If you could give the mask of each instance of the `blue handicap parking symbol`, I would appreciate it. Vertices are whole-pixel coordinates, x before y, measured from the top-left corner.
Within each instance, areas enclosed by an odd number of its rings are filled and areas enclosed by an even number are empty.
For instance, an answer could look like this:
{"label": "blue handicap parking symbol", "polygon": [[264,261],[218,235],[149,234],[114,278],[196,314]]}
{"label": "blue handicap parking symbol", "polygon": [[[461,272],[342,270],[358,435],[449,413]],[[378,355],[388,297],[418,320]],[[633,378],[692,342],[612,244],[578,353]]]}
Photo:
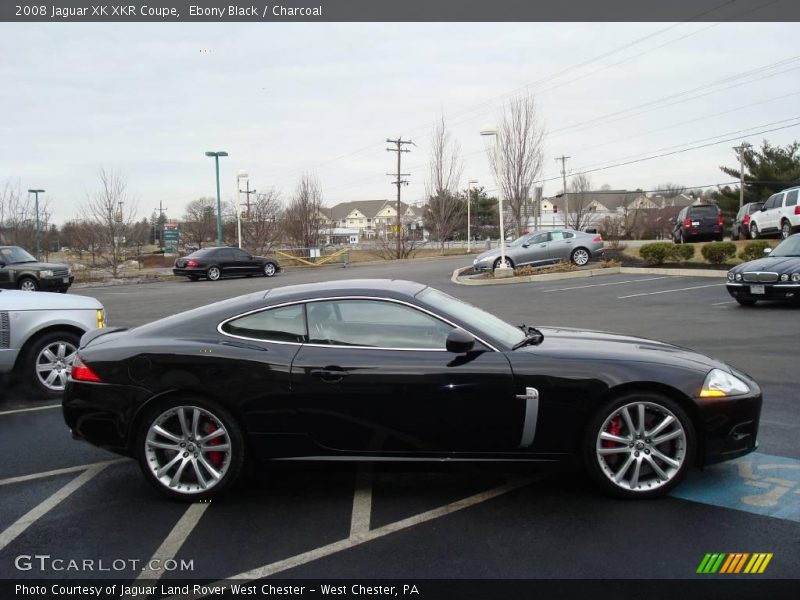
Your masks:
{"label": "blue handicap parking symbol", "polygon": [[691,472],[688,478],[670,494],[677,498],[800,522],[800,460],[758,453],[752,453],[736,460],[709,467],[702,471]]}

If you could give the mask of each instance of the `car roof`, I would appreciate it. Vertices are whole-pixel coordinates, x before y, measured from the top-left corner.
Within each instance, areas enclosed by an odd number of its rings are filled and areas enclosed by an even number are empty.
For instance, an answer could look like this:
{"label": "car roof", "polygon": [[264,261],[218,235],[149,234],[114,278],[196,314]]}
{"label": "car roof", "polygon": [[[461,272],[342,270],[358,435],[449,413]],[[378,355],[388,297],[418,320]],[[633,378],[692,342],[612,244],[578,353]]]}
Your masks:
{"label": "car roof", "polygon": [[353,295],[374,296],[414,296],[429,286],[415,282],[406,280],[378,279],[350,279],[347,280],[320,282],[279,287],[268,290],[264,295],[271,303],[276,302],[288,301],[303,298],[317,298],[329,296],[349,296]]}

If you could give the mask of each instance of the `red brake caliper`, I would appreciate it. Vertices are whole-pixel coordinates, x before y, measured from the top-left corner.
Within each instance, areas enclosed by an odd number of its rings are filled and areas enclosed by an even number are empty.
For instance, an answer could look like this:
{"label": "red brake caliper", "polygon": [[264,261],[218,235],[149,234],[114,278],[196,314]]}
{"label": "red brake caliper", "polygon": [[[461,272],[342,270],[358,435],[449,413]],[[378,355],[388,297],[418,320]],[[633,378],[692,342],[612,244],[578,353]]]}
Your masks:
{"label": "red brake caliper", "polygon": [[[223,452],[217,452],[213,451],[208,453],[208,457],[213,466],[218,467],[222,464],[224,457]],[[214,423],[208,423],[205,428],[206,434],[210,434],[219,429]],[[217,437],[208,441],[208,446],[215,446],[222,443],[221,437]]]}
{"label": "red brake caliper", "polygon": [[[607,433],[617,436],[621,433],[622,423],[620,417],[614,417],[611,421],[607,430]],[[615,447],[615,443],[611,441],[607,440],[603,440],[602,445],[606,448],[610,448]]]}

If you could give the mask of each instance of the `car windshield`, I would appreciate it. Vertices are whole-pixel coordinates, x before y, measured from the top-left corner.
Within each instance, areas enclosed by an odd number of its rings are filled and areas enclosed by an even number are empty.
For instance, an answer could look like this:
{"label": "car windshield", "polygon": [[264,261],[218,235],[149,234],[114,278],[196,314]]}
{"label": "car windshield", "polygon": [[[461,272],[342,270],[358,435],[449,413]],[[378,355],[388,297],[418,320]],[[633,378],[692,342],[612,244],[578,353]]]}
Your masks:
{"label": "car windshield", "polygon": [[35,258],[23,249],[19,247],[8,247],[4,248],[0,248],[0,261],[5,262],[9,264],[29,262],[37,262]]}
{"label": "car windshield", "polygon": [[510,242],[507,242],[506,246],[518,246],[522,244],[529,236],[531,234],[525,234],[521,236]]}
{"label": "car windshield", "polygon": [[418,298],[438,311],[448,314],[464,322],[471,331],[499,340],[510,347],[521,341],[525,336],[522,330],[481,309],[446,294],[433,288],[428,287],[418,294]]}
{"label": "car windshield", "polygon": [[769,255],[771,257],[800,257],[800,236],[796,235],[786,239],[777,246]]}

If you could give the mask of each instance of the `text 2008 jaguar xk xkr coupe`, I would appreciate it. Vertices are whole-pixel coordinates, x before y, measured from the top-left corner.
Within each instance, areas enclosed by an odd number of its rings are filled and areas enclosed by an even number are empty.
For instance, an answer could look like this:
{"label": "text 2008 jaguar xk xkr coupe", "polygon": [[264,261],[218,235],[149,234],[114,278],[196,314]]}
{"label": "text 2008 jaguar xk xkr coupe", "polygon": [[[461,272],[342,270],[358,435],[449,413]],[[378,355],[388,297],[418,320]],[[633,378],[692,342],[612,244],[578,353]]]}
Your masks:
{"label": "text 2008 jaguar xk xkr coupe", "polygon": [[640,338],[591,331],[513,326],[486,312],[424,285],[407,281],[357,280],[276,288],[209,305],[129,330],[104,329],[84,335],[63,400],[64,417],[75,436],[138,460],[147,479],[168,496],[190,500],[208,497],[229,488],[247,460],[427,460],[582,461],[595,481],[610,492],[626,497],[649,497],[666,493],[682,479],[689,468],[738,457],[755,449],[762,398],[760,388],[750,377],[716,360],[684,348]]}

